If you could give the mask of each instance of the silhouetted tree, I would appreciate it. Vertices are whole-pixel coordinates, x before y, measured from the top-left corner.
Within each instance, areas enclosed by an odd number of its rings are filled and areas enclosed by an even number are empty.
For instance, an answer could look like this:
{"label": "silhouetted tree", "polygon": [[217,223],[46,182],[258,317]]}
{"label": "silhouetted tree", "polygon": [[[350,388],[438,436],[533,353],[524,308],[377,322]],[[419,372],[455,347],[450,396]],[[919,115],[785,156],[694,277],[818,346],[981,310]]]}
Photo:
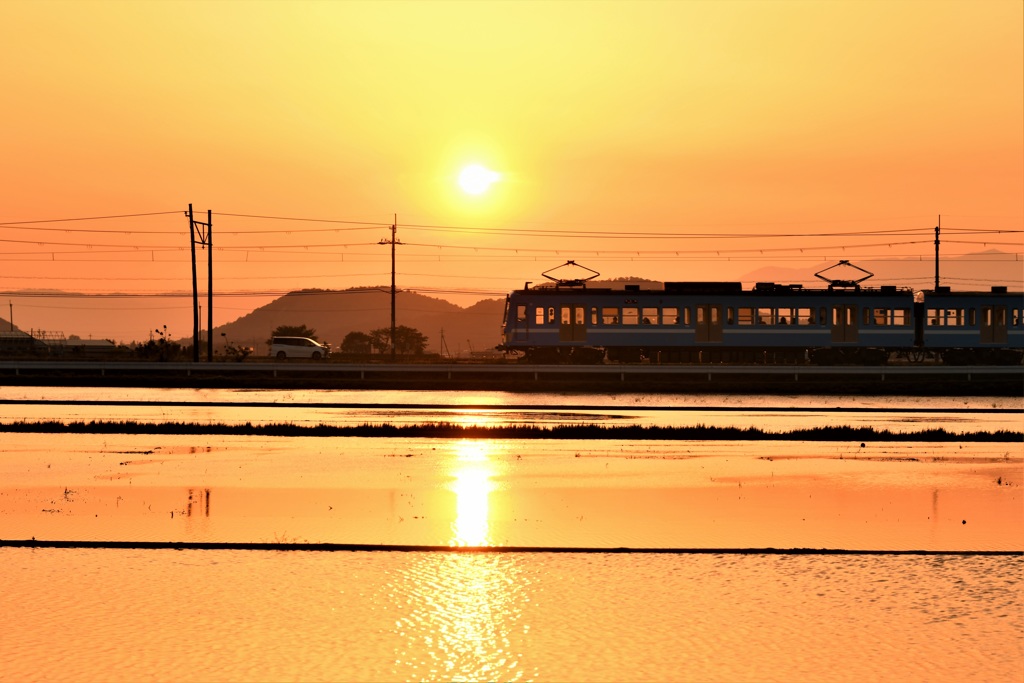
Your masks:
{"label": "silhouetted tree", "polygon": [[369,335],[362,332],[354,331],[347,334],[341,344],[340,351],[344,353],[359,354],[368,354],[372,352],[373,346],[373,338]]}
{"label": "silhouetted tree", "polygon": [[[397,326],[395,330],[395,348],[397,354],[406,355],[422,355],[425,350],[428,338],[416,329],[405,326]],[[372,347],[382,353],[390,351],[390,328],[381,328],[370,332]]]}
{"label": "silhouetted tree", "polygon": [[379,353],[387,353],[390,349],[390,328],[382,328],[371,331],[369,335],[372,348]]}

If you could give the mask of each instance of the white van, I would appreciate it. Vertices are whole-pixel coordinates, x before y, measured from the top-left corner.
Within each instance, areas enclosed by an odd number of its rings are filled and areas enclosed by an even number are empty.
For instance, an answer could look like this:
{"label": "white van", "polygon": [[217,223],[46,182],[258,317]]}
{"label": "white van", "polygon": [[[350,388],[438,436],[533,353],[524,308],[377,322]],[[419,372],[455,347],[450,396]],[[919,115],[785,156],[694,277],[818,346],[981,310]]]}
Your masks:
{"label": "white van", "polygon": [[328,357],[330,350],[330,346],[305,337],[273,337],[271,341],[270,356],[280,361],[290,358],[300,358],[318,360]]}

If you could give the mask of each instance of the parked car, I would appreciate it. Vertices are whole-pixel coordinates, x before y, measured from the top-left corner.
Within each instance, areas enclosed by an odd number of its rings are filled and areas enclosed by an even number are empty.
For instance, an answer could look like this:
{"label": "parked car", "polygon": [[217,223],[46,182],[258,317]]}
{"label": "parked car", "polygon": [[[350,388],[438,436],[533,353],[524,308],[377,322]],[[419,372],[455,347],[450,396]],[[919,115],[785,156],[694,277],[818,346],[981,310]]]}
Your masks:
{"label": "parked car", "polygon": [[291,358],[299,358],[317,360],[328,357],[330,350],[330,344],[322,344],[312,339],[304,337],[273,337],[270,346],[270,356],[279,360],[285,360]]}

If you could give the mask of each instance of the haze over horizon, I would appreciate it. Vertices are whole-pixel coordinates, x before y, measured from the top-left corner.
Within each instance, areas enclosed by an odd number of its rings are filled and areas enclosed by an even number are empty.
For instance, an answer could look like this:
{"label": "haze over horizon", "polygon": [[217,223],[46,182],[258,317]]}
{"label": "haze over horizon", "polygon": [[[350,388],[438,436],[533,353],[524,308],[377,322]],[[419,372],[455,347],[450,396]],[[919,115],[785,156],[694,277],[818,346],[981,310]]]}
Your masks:
{"label": "haze over horizon", "polygon": [[[126,327],[95,334],[121,340],[175,315],[190,321],[191,300],[159,296],[192,288],[188,205],[201,221],[212,211],[216,325],[226,324],[283,292],[307,288],[338,289],[390,282],[392,222],[397,224],[397,286],[461,304],[498,296],[571,259],[612,278],[737,280],[761,268],[807,269],[844,259],[883,269],[903,258],[933,259],[935,226],[941,214],[943,260],[995,249],[1006,254],[1009,279],[984,269],[950,285],[981,288],[1024,281],[1024,4],[1017,2],[699,1],[680,3],[394,3],[32,2],[0,3],[0,83],[5,91],[0,238],[0,293],[39,289],[149,296],[119,304]],[[82,302],[14,301],[14,324],[29,329]],[[200,296],[205,298],[207,251],[197,249]],[[928,287],[926,271],[905,285]]]}

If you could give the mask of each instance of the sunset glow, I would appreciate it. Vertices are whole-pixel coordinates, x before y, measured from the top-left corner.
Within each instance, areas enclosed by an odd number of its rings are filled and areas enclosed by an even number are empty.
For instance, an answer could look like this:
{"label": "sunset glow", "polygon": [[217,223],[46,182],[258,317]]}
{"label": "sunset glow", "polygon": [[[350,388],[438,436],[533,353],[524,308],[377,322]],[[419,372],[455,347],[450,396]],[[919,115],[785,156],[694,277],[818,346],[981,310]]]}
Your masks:
{"label": "sunset glow", "polygon": [[[760,269],[783,268],[790,281],[813,283],[814,270],[845,258],[910,287],[927,284],[929,274],[901,275],[897,259],[929,259],[939,215],[945,236],[943,259],[995,250],[1005,265],[999,275],[983,264],[955,285],[988,287],[1020,272],[1024,247],[1024,5],[1012,1],[898,3],[700,0],[664,3],[554,3],[366,2],[320,3],[115,2],[91,0],[58,5],[16,0],[0,3],[0,54],[11,67],[0,75],[6,99],[3,140],[0,293],[44,290],[160,296],[190,290],[187,206],[213,213],[217,326],[236,320],[287,290],[376,286],[390,281],[390,254],[377,244],[396,217],[400,285],[465,305],[504,293],[571,258],[609,277],[756,281]],[[121,316],[103,326],[94,312],[68,323],[82,299],[11,298],[19,326],[122,339],[145,335],[158,324],[188,334],[192,304],[186,297],[108,302]]]}

